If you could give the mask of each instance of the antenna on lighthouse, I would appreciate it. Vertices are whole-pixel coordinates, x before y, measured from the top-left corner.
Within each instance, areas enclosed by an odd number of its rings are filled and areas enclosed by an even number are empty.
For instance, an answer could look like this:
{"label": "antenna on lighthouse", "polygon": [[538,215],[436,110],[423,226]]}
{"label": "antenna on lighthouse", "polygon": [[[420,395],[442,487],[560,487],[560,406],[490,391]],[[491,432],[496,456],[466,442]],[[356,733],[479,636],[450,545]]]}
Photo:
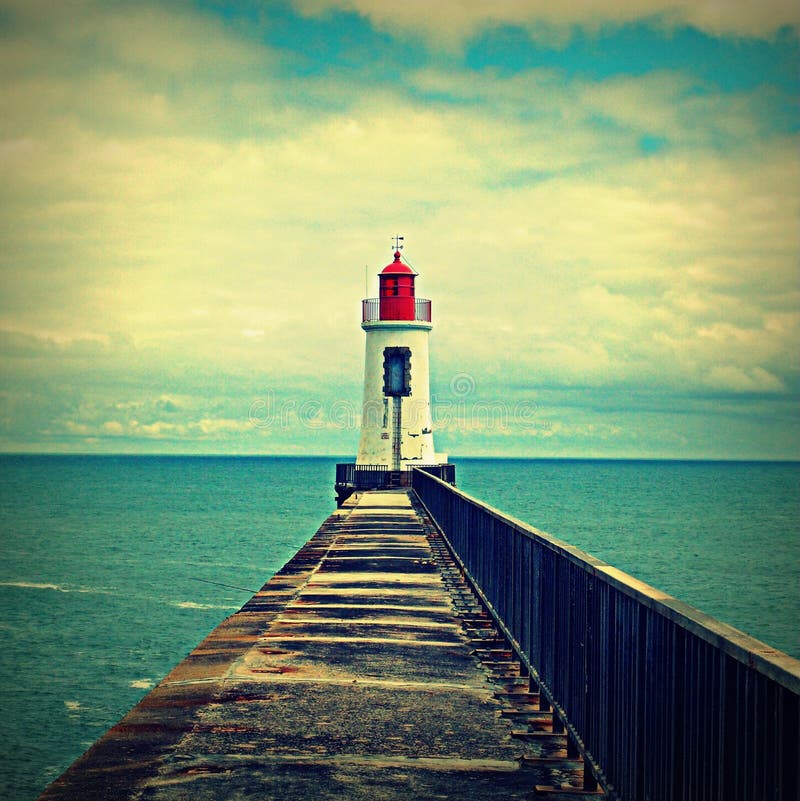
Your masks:
{"label": "antenna on lighthouse", "polygon": [[404,237],[400,235],[396,235],[393,237],[394,243],[394,251],[398,251],[403,249],[403,244],[400,244],[404,241]]}

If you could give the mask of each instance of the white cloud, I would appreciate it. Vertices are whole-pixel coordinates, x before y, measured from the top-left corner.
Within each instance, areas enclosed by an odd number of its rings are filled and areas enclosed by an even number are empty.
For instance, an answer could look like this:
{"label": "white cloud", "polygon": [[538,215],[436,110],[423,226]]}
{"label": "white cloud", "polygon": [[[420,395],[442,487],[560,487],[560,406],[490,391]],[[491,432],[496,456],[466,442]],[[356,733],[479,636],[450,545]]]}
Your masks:
{"label": "white cloud", "polygon": [[757,393],[768,392],[779,392],[785,389],[783,382],[763,368],[757,367],[747,370],[731,365],[712,366],[707,378],[707,384],[712,388],[735,392]]}
{"label": "white cloud", "polygon": [[402,3],[388,3],[383,0],[295,0],[295,5],[307,15],[318,15],[334,10],[354,11],[366,17],[383,31],[410,30],[453,44],[467,38],[486,26],[520,25],[552,40],[560,34],[563,40],[572,25],[594,31],[607,24],[622,24],[660,17],[664,26],[691,25],[713,34],[767,36],[783,26],[800,27],[800,11],[794,0],[765,0],[755,3],[750,0],[727,0],[723,3],[713,0],[585,0],[579,3],[553,3],[548,0],[495,0],[491,4],[480,0],[445,0],[432,4],[424,0],[408,0]]}

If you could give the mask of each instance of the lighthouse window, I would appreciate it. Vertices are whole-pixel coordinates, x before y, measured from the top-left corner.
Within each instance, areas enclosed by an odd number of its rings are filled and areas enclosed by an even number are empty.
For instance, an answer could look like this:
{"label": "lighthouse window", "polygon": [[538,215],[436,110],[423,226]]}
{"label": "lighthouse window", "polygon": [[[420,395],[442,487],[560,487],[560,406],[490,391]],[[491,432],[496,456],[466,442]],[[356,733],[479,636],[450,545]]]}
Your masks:
{"label": "lighthouse window", "polygon": [[392,347],[384,349],[384,396],[407,396],[411,394],[410,377],[410,364],[411,350],[406,347]]}

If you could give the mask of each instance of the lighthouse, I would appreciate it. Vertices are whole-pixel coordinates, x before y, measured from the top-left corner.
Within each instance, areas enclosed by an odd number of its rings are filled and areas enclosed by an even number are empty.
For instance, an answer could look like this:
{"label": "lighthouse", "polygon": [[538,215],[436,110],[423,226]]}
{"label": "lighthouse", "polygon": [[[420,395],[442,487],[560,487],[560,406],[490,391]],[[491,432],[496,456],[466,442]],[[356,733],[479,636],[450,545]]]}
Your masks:
{"label": "lighthouse", "polygon": [[415,282],[418,273],[401,258],[402,237],[396,237],[393,260],[379,274],[379,297],[363,299],[361,325],[366,335],[362,418],[360,440],[355,464],[337,465],[337,492],[341,499],[347,490],[408,485],[412,467],[421,467],[448,481],[454,481],[454,468],[447,463],[447,455],[435,453],[430,395],[428,339],[432,329],[431,300],[416,297]]}

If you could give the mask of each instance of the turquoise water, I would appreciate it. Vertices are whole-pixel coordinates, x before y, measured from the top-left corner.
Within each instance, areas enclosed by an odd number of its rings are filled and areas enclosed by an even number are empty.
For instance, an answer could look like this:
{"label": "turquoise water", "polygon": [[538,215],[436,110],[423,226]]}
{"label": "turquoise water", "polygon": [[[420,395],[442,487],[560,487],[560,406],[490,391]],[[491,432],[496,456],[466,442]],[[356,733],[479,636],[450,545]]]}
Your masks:
{"label": "turquoise water", "polygon": [[33,798],[179,661],[221,620],[244,604],[252,593],[203,583],[198,578],[257,590],[315,531],[334,506],[333,460],[293,459],[109,457],[1,457],[0,522],[3,546],[0,558],[0,674],[0,798],[19,801]]}
{"label": "turquoise water", "polygon": [[[0,461],[0,675],[0,799],[31,800],[193,648],[217,623],[240,607],[314,532],[333,508],[333,458],[95,457],[1,456]],[[797,622],[800,617],[800,547],[796,521],[800,507],[800,468],[799,464],[651,462],[472,460],[457,460],[459,486],[487,502],[578,546],[798,657]]]}
{"label": "turquoise water", "polygon": [[800,659],[800,465],[796,463],[576,460],[464,460],[457,469],[458,487],[508,513],[577,547]]}

